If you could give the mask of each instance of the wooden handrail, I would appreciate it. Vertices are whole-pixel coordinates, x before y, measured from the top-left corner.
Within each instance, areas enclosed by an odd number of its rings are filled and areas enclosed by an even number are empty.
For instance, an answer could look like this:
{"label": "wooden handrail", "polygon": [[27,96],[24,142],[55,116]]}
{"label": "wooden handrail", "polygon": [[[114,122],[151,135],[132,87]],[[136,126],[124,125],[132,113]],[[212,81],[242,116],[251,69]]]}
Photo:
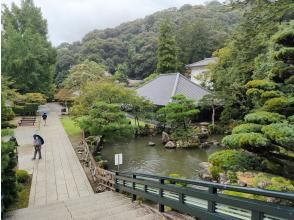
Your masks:
{"label": "wooden handrail", "polygon": [[[114,186],[117,191],[124,191],[132,194],[134,199],[138,196],[159,203],[159,211],[164,211],[164,206],[168,206],[181,212],[189,214],[193,216],[205,219],[237,219],[260,220],[265,219],[269,220],[284,219],[294,219],[294,208],[287,205],[277,204],[253,199],[249,199],[222,194],[222,190],[227,190],[232,191],[249,193],[253,195],[260,195],[269,197],[285,199],[293,203],[294,201],[294,193],[289,193],[281,192],[258,189],[243,187],[225,185],[203,181],[199,181],[175,178],[148,174],[136,173],[116,173]],[[171,183],[182,183],[187,184],[181,186]]]}

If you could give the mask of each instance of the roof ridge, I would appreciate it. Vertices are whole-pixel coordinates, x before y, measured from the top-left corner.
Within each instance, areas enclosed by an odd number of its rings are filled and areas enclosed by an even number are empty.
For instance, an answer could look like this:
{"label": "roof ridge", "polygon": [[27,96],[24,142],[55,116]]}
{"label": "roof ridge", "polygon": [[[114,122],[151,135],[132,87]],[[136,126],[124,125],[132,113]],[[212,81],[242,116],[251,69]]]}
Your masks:
{"label": "roof ridge", "polygon": [[176,77],[173,88],[170,99],[170,102],[172,98],[176,93],[176,91],[179,79],[181,74],[178,72],[176,76]]}

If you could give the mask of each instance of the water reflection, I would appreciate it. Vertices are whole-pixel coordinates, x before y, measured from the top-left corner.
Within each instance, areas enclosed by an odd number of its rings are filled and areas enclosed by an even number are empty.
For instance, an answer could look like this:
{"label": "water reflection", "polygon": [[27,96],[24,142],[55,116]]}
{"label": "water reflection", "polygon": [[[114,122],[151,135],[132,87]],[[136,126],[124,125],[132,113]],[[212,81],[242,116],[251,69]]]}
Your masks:
{"label": "water reflection", "polygon": [[[205,150],[201,149],[185,150],[168,150],[163,147],[159,136],[155,137],[141,137],[118,143],[107,143],[102,151],[103,157],[109,161],[108,165],[110,170],[117,170],[117,168],[114,164],[114,154],[123,152],[123,165],[120,165],[120,171],[137,172],[141,172],[162,175],[168,175],[172,173],[176,173],[191,178],[198,178],[199,163],[208,160],[208,156],[219,149],[213,146]],[[156,146],[152,147],[146,146],[149,141],[156,143]]]}

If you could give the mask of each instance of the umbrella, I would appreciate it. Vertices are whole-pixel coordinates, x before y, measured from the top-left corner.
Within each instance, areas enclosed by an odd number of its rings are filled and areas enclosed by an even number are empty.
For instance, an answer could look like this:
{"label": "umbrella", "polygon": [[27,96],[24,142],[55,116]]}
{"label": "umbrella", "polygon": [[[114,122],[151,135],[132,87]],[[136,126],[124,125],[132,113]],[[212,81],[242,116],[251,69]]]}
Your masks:
{"label": "umbrella", "polygon": [[34,134],[33,136],[34,140],[37,136],[41,141],[42,146],[44,144],[44,140],[40,135]]}

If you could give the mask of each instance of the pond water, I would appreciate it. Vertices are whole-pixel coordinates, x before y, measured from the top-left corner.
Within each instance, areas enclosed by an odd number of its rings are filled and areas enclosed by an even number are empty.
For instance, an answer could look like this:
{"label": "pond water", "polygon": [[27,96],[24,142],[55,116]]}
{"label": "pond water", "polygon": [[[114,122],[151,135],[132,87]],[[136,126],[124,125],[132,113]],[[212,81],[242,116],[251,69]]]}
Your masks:
{"label": "pond water", "polygon": [[[102,155],[108,162],[108,166],[109,170],[117,170],[117,166],[114,165],[114,154],[119,153],[123,153],[123,165],[119,166],[120,171],[148,173],[158,175],[168,175],[172,173],[176,173],[189,178],[198,178],[199,163],[208,161],[208,156],[216,151],[221,150],[221,147],[212,146],[207,149],[176,149],[178,150],[165,149],[161,142],[161,136],[156,136],[154,137],[139,137],[117,143],[108,143],[104,145],[104,149],[102,151]],[[156,146],[146,146],[149,141],[156,143]],[[212,137],[215,140],[220,140],[221,136]]]}

